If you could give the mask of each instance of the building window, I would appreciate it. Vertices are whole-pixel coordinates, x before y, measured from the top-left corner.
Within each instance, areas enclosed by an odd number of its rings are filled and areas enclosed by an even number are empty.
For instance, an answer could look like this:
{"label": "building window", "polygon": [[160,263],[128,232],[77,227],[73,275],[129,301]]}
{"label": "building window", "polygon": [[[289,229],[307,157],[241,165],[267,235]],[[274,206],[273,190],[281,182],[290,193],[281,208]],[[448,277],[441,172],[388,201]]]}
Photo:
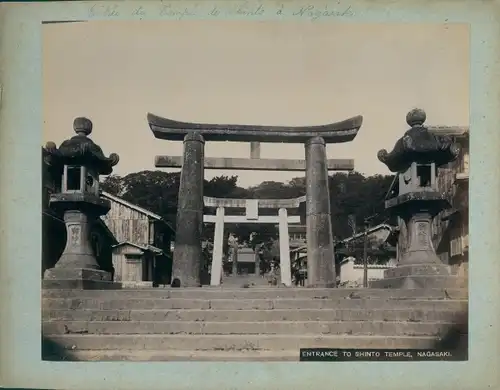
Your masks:
{"label": "building window", "polygon": [[125,257],[128,263],[129,262],[138,262],[142,261],[142,254],[126,254]]}

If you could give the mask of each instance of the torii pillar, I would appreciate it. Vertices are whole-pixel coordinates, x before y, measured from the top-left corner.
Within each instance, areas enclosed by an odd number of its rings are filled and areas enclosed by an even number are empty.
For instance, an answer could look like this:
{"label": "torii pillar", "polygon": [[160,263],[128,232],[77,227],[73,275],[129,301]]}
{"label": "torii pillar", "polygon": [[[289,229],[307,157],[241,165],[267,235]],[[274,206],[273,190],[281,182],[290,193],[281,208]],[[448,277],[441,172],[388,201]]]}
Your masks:
{"label": "torii pillar", "polygon": [[176,223],[176,237],[173,257],[172,280],[178,278],[182,287],[194,287],[201,286],[201,278],[202,250],[201,241],[203,225],[203,195],[204,173],[204,137],[196,132],[187,134],[184,139],[184,161],[181,172]]}
{"label": "torii pillar", "polygon": [[306,229],[307,251],[307,263],[308,275],[307,287],[336,287],[336,279],[333,238],[330,210],[330,201],[326,153],[326,145],[325,140],[321,137],[315,137],[308,140],[305,144],[306,170]]}

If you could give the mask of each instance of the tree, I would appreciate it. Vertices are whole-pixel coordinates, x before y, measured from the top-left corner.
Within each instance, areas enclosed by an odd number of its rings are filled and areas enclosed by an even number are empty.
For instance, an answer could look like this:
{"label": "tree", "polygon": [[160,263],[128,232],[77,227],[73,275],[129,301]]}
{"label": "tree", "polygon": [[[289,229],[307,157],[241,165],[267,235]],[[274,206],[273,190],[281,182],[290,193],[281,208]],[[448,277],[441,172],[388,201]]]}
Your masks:
{"label": "tree", "polygon": [[175,226],[179,186],[180,182],[180,172],[169,173],[157,170],[158,171],[143,171],[127,175],[122,180],[124,191],[122,197],[126,200],[158,214],[170,222]]}
{"label": "tree", "polygon": [[284,183],[272,181],[265,181],[260,184],[256,186],[251,187],[248,189],[252,196],[252,197],[260,199],[283,199],[294,198],[293,191],[294,187],[292,187]]}
{"label": "tree", "polygon": [[[336,239],[343,239],[352,235],[349,218],[353,219],[357,226],[363,226],[365,218],[372,217],[371,226],[384,222],[396,223],[385,210],[384,199],[393,179],[393,175],[377,175],[366,177],[358,172],[341,173],[340,171],[329,176],[330,203],[333,234]],[[170,173],[158,170],[132,173],[123,177],[112,175],[105,178],[100,185],[103,190],[122,197],[126,200],[159,214],[175,226],[180,182],[180,172]],[[238,187],[238,176],[218,176],[204,182],[204,196],[246,199],[250,198],[267,199],[288,199],[302,196],[306,194],[305,177],[297,177],[286,183],[266,181],[247,189]],[[277,228],[273,225],[243,224],[236,224],[227,226],[223,248],[227,248],[227,236],[232,232],[240,242],[246,242],[253,248],[260,244],[273,242],[278,236]],[[214,224],[204,224],[203,236],[204,240],[213,241]],[[305,221],[305,205],[303,201],[298,210],[289,210],[289,215],[300,215],[303,224]],[[261,215],[276,215],[276,209],[261,209]],[[245,210],[235,210],[234,213],[243,214]]]}
{"label": "tree", "polygon": [[221,198],[233,198],[233,193],[237,188],[237,182],[238,176],[217,176],[208,181],[205,180],[204,188],[204,192],[205,196]]}
{"label": "tree", "polygon": [[330,202],[331,207],[332,225],[334,236],[340,239],[346,238],[352,235],[352,231],[349,225],[349,221],[350,215],[355,221],[357,226],[363,226],[366,218],[373,217],[371,221],[372,226],[389,220],[389,214],[385,208],[384,199],[387,192],[393,180],[393,176],[387,175],[378,175],[366,177],[357,172],[351,172],[347,174],[343,173],[337,173],[331,176],[329,180]]}
{"label": "tree", "polygon": [[118,175],[110,175],[106,177],[105,177],[103,181],[100,183],[100,188],[104,191],[116,196],[120,196],[121,195],[123,191],[122,178]]}

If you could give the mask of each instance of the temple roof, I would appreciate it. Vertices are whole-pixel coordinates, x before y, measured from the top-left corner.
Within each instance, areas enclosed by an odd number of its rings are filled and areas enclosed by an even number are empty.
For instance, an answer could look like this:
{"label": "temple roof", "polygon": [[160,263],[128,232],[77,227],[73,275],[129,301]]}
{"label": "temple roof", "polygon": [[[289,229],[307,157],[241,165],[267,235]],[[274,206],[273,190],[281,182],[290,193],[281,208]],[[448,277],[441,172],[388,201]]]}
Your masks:
{"label": "temple roof", "polygon": [[390,153],[383,149],[378,152],[378,159],[388,167],[391,172],[400,172],[404,171],[410,166],[412,162],[421,163],[434,163],[438,166],[446,164],[456,159],[460,152],[460,148],[459,144],[453,142],[452,137],[446,134],[440,135],[430,131],[424,124],[426,119],[426,115],[424,111],[419,109],[414,109],[407,114],[407,122],[411,127],[396,143],[393,149]]}
{"label": "temple roof", "polygon": [[113,153],[108,157],[105,156],[101,148],[88,137],[92,131],[93,125],[89,119],[83,117],[79,117],[74,120],[73,126],[76,135],[67,140],[63,141],[57,149],[55,142],[48,142],[45,147],[46,155],[45,159],[51,165],[74,165],[91,166],[98,170],[99,174],[107,175],[112,173],[112,167],[118,163],[119,157],[117,154]]}

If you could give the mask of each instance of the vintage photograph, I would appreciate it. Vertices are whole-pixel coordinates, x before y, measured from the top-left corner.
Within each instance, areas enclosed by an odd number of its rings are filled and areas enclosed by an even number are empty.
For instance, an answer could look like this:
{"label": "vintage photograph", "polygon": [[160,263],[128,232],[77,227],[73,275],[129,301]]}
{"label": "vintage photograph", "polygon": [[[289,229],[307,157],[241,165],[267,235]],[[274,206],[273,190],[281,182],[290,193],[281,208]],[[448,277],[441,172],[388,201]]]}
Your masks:
{"label": "vintage photograph", "polygon": [[435,359],[468,360],[468,344],[469,27],[465,24],[387,24],[188,20],[138,21],[45,22],[42,27],[43,118],[42,171],[42,359],[57,361],[297,361],[325,351],[355,350],[357,355],[394,357],[414,361],[413,350]]}

